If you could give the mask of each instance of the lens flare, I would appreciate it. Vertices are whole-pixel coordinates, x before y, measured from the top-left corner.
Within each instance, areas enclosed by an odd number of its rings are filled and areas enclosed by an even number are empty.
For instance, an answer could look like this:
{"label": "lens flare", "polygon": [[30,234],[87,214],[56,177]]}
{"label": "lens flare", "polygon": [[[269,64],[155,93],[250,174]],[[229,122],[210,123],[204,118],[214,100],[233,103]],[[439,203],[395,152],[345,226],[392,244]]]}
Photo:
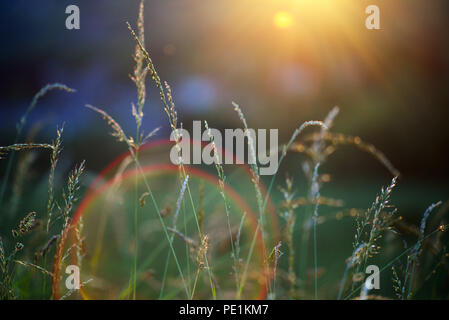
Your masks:
{"label": "lens flare", "polygon": [[294,21],[293,18],[293,17],[289,12],[285,11],[278,11],[274,16],[273,21],[275,26],[281,29],[285,29],[290,27],[292,26]]}
{"label": "lens flare", "polygon": [[[157,160],[160,154],[165,154],[174,144],[167,140],[159,140],[142,146],[139,153],[142,166],[139,170],[132,167],[129,152],[119,157],[104,169],[92,183],[76,211],[70,225],[64,232],[55,257],[52,288],[54,298],[58,300],[66,290],[63,274],[67,264],[80,265],[78,250],[71,250],[70,255],[64,256],[63,252],[69,248],[82,248],[85,255],[82,266],[81,277],[93,279],[102,286],[87,286],[80,289],[82,299],[122,299],[130,296],[129,275],[129,265],[115,263],[131,258],[135,244],[132,239],[131,214],[135,193],[142,195],[146,190],[145,183],[150,184],[155,192],[156,201],[163,206],[174,203],[177,199],[176,193],[168,191],[179,190],[179,168],[172,164]],[[218,178],[204,167],[184,167],[189,177],[189,195],[204,212],[204,221],[201,225],[202,231],[208,235],[213,235],[211,245],[213,249],[210,254],[215,272],[232,272],[233,265],[229,263],[229,237],[219,229],[226,223],[223,211]],[[163,277],[168,250],[168,245],[151,204],[142,203],[139,209],[139,251],[137,277],[144,283],[137,293],[139,299],[152,299],[160,296],[160,282]],[[225,182],[224,188],[231,214],[231,224],[235,226],[240,222],[243,211],[247,214],[241,235],[243,239],[251,239],[257,229],[257,215],[253,212],[254,204],[241,197],[242,191],[251,187],[251,173],[248,166],[241,165],[228,175],[231,181],[239,180],[234,187]],[[173,245],[178,255],[179,263],[184,267],[183,272],[187,279],[194,279],[196,269],[187,267],[195,261],[196,228],[191,210],[181,210],[179,220],[183,222],[180,234],[193,241],[186,250],[186,243],[175,238]],[[267,280],[259,275],[270,272],[263,263],[263,247],[260,229],[255,241],[256,249],[250,263],[251,274],[243,293],[246,297],[262,299],[266,297]],[[166,297],[183,297],[176,269],[167,267]],[[279,241],[278,226],[274,208],[268,197],[267,210],[269,219],[268,228],[273,236],[273,243]],[[234,290],[234,283],[226,280],[218,283],[225,294]],[[249,254],[250,246],[245,242],[240,245],[240,256],[243,260]],[[210,289],[206,286],[199,284],[196,288],[196,295],[201,296]],[[165,224],[170,227],[174,217],[164,216]],[[202,185],[205,191],[201,202],[199,193]],[[261,182],[262,193],[266,194],[266,189]]]}

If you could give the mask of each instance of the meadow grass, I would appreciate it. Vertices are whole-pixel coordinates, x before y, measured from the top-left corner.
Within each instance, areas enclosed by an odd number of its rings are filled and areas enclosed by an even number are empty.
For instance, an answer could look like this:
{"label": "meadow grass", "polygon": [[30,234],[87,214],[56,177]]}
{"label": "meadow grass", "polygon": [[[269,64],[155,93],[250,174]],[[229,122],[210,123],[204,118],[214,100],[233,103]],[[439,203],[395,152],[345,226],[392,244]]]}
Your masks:
{"label": "meadow grass", "polygon": [[[395,248],[405,240],[395,232],[397,224],[403,222],[398,210],[391,204],[391,196],[398,183],[400,173],[379,149],[359,137],[331,132],[340,109],[334,107],[323,121],[307,121],[298,126],[289,139],[278,151],[280,155],[276,172],[268,181],[268,189],[264,191],[264,182],[259,173],[255,144],[248,128],[247,120],[239,105],[232,102],[245,134],[250,157],[249,176],[252,195],[245,193],[245,200],[252,203],[257,212],[254,228],[248,236],[246,230],[250,223],[247,212],[237,210],[227,190],[234,172],[227,173],[218,160],[222,150],[217,150],[207,121],[205,126],[213,147],[217,183],[216,190],[208,190],[209,204],[206,200],[204,183],[200,185],[198,198],[193,187],[194,181],[187,166],[180,160],[177,170],[177,190],[173,192],[175,210],[164,209],[157,197],[159,190],[153,186],[142,165],[142,147],[157,134],[159,127],[147,134],[143,131],[147,102],[146,78],[148,74],[159,93],[163,111],[167,114],[169,128],[176,133],[174,144],[181,159],[178,112],[175,105],[172,89],[167,82],[162,81],[145,46],[144,6],[141,0],[137,21],[137,32],[127,23],[130,33],[136,44],[133,56],[135,65],[131,79],[136,87],[137,102],[131,104],[130,112],[136,123],[136,135],[128,135],[117,121],[105,110],[89,105],[85,106],[98,114],[107,122],[116,141],[124,144],[137,173],[133,178],[130,218],[132,261],[121,261],[129,267],[127,283],[113,298],[140,299],[140,282],[148,268],[160,264],[160,286],[155,288],[154,298],[165,299],[174,297],[187,299],[232,297],[236,299],[253,298],[254,283],[261,286],[267,299],[320,299],[324,290],[331,292],[333,299],[374,298],[386,298],[413,299],[420,287],[441,269],[448,254],[442,234],[448,227],[443,223],[426,234],[426,227],[433,211],[441,202],[433,204],[426,210],[413,240],[415,245],[387,253],[387,248]],[[74,166],[65,183],[56,183],[57,165],[62,153],[63,126],[57,127],[55,140],[51,143],[21,142],[28,116],[35,108],[38,101],[48,92],[55,89],[70,92],[75,91],[63,84],[55,83],[44,87],[35,96],[18,124],[14,142],[8,146],[0,147],[0,156],[7,159],[0,189],[0,211],[5,203],[13,202],[5,196],[11,192],[8,182],[13,170],[15,152],[29,153],[47,149],[50,153],[47,187],[47,198],[41,209],[13,216],[14,225],[9,236],[0,237],[0,299],[39,298],[81,298],[75,290],[67,290],[61,296],[62,270],[73,255],[78,265],[92,264],[94,259],[87,254],[84,219],[73,222],[73,213],[82,195],[81,184],[86,168],[85,160]],[[323,195],[323,187],[330,179],[328,173],[321,172],[332,154],[346,144],[370,154],[390,172],[393,178],[388,186],[381,189],[371,206],[364,210],[349,208],[343,213],[344,201]],[[340,219],[344,217],[354,219],[354,238],[352,251],[334,263],[342,266],[343,274],[335,275],[325,283],[320,280],[320,263],[324,258],[318,245],[322,235],[320,225],[330,220],[329,209]],[[281,199],[275,208],[275,214],[282,218],[281,238],[276,240],[270,232],[267,206],[273,197],[273,189],[278,183],[281,166],[289,153],[301,154],[298,167],[303,167],[302,176],[307,183],[307,190],[301,192],[296,180],[287,176],[284,187],[279,186]],[[391,289],[372,294],[364,288],[365,268],[371,263],[377,262],[380,255],[386,261],[379,271],[392,270]],[[143,239],[139,227],[146,218],[142,212],[153,211],[163,236],[150,251],[140,244]],[[210,229],[211,220],[224,221],[227,249],[221,257],[217,254],[218,231]],[[35,271],[40,275],[39,289],[27,296],[21,296],[20,278],[36,276]],[[219,217],[208,211],[215,193],[220,199]],[[255,251],[259,235],[261,240],[261,264],[256,268]],[[427,270],[420,261],[435,261],[428,276],[423,276]],[[84,279],[81,286],[87,290],[97,279]],[[25,176],[29,164],[20,166],[17,175]],[[431,247],[438,259],[430,257],[424,250],[426,246]],[[29,255],[24,253],[27,249],[34,252],[34,262],[27,261]],[[16,187],[14,202],[23,198]],[[233,285],[223,289],[231,276]],[[444,212],[435,216],[444,221]],[[449,298],[446,290],[439,298]],[[392,235],[394,240],[385,240],[386,235]],[[172,214],[171,227],[166,219]],[[222,265],[226,265],[227,269],[218,273]],[[126,165],[119,174],[128,171]],[[47,213],[39,216],[38,211]],[[313,271],[309,276],[307,268]],[[173,260],[175,272],[171,266]],[[310,254],[313,262],[309,263]]]}

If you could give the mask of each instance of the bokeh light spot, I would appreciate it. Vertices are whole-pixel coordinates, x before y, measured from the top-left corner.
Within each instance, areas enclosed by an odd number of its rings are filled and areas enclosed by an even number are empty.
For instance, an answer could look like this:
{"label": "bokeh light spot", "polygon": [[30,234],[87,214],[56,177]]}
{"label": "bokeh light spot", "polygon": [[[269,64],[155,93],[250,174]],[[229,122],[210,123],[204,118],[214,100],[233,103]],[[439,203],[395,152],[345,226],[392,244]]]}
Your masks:
{"label": "bokeh light spot", "polygon": [[279,28],[284,29],[291,27],[293,24],[293,18],[291,14],[289,12],[285,11],[278,11],[274,16],[274,17],[273,21],[275,26]]}

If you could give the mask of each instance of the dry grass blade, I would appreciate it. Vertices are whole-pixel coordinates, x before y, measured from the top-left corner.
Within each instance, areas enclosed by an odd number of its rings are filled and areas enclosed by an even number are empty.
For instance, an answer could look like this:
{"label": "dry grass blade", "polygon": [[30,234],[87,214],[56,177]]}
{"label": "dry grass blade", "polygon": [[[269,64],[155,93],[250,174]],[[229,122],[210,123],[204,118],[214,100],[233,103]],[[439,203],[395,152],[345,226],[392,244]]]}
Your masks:
{"label": "dry grass blade", "polygon": [[186,236],[176,229],[175,228],[167,227],[167,230],[171,232],[177,236],[190,246],[197,248],[198,246],[197,242],[194,240]]}
{"label": "dry grass blade", "polygon": [[[257,163],[256,151],[255,144],[253,138],[250,133],[247,123],[246,119],[239,105],[234,102],[232,102],[234,109],[237,113],[244,126],[244,133],[248,140],[248,147],[250,151],[249,154],[250,158],[249,160],[252,176],[252,181],[255,189],[257,202],[258,205],[260,222],[262,234],[264,234],[264,213],[263,198],[262,193],[260,187],[260,180],[259,169]],[[264,236],[265,241],[266,240]]]}
{"label": "dry grass blade", "polygon": [[[400,172],[393,165],[390,160],[386,157],[384,153],[379,150],[373,145],[362,140],[360,137],[356,136],[347,135],[339,133],[333,133],[327,132],[323,135],[319,134],[308,135],[305,139],[306,142],[310,141],[315,142],[321,140],[328,142],[329,144],[323,151],[323,156],[327,157],[335,152],[337,148],[342,145],[351,145],[371,155],[389,170],[393,176],[400,176]],[[291,151],[304,153],[313,158],[318,157],[314,149],[310,148],[304,143],[293,143],[290,148]]]}
{"label": "dry grass blade", "polygon": [[60,90],[71,93],[77,91],[74,89],[70,88],[67,86],[63,84],[59,83],[55,83],[51,84],[48,84],[41,89],[33,98],[32,101],[23,117],[21,118],[20,123],[18,129],[20,128],[19,134],[26,122],[27,117],[34,109],[37,104],[38,101],[50,91],[53,90]]}
{"label": "dry grass blade", "polygon": [[154,129],[148,134],[144,137],[142,139],[141,144],[144,144],[145,143],[151,138],[155,135],[157,134],[157,133],[161,128],[162,127],[158,127]]}
{"label": "dry grass blade", "polygon": [[44,274],[45,274],[51,277],[53,276],[53,273],[52,273],[45,269],[37,265],[27,262],[18,260],[14,260],[15,263],[28,267],[30,267],[36,269]]}
{"label": "dry grass blade", "polygon": [[37,258],[40,257],[45,257],[45,256],[49,250],[52,244],[56,243],[60,236],[61,235],[53,235],[42,248],[35,253],[35,259],[37,262]]}
{"label": "dry grass blade", "polygon": [[321,205],[338,208],[344,207],[344,201],[340,199],[335,199],[321,196],[319,199],[309,199],[305,197],[301,197],[294,199],[292,199],[290,204],[286,201],[281,202],[281,207],[285,208],[289,205],[290,205],[294,208],[296,208],[302,206],[315,205],[318,201],[319,205]]}
{"label": "dry grass blade", "polygon": [[133,139],[132,138],[128,138],[121,127],[108,113],[103,110],[98,108],[91,105],[86,105],[86,107],[100,114],[107,122],[113,130],[111,134],[112,136],[116,138],[118,142],[126,142],[129,147],[133,149],[137,149]]}
{"label": "dry grass blade", "polygon": [[[0,156],[6,154],[7,152],[14,151],[23,151],[35,149],[47,149],[52,150],[54,149],[53,145],[49,144],[41,143],[24,143],[20,144],[15,144],[8,146],[0,146]],[[3,158],[1,157],[0,157],[1,160]]]}

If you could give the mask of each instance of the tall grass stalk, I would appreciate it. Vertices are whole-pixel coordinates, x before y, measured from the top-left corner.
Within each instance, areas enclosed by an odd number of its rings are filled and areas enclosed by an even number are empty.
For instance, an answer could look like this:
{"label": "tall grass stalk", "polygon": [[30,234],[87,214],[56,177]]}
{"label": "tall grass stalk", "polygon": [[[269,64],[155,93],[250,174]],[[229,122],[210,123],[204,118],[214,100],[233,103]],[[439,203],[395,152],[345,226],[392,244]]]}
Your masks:
{"label": "tall grass stalk", "polygon": [[294,299],[295,295],[295,291],[296,275],[294,269],[295,255],[293,235],[296,220],[296,216],[294,212],[295,206],[293,200],[294,196],[293,187],[293,180],[287,176],[286,181],[286,187],[279,187],[284,199],[284,206],[285,210],[282,214],[282,216],[285,220],[286,225],[285,227],[285,231],[288,248],[288,271],[289,293],[290,298]]}
{"label": "tall grass stalk", "polygon": [[220,193],[224,203],[225,211],[227,220],[227,224],[231,246],[232,255],[234,266],[234,272],[237,292],[239,288],[239,284],[240,278],[239,273],[238,258],[236,252],[230,220],[230,210],[228,201],[226,196],[225,189],[225,183],[226,175],[225,177],[223,166],[221,165],[222,161],[220,158],[219,153],[221,153],[221,150],[217,150],[213,136],[209,127],[207,121],[205,121],[205,127],[207,131],[210,140],[212,144],[212,148],[214,153],[214,160],[217,173],[219,181]]}
{"label": "tall grass stalk", "polygon": [[[246,119],[239,105],[232,101],[232,104],[240,119],[243,124],[245,136],[247,137],[247,142],[249,150],[249,157],[250,169],[252,176],[252,182],[255,190],[256,198],[259,214],[258,225],[254,236],[255,238],[259,229],[261,233],[262,243],[262,248],[263,262],[265,266],[266,270],[264,275],[265,279],[265,285],[267,286],[267,290],[271,293],[271,283],[269,280],[269,272],[266,249],[266,243],[267,239],[265,231],[265,222],[264,220],[265,212],[263,204],[263,198],[260,186],[260,178],[255,145],[254,140],[248,127]],[[238,298],[240,298],[242,286],[238,293]],[[247,272],[247,268],[245,268],[245,272]],[[255,240],[253,243],[255,244]]]}
{"label": "tall grass stalk", "polygon": [[[187,283],[189,292],[191,292],[191,276],[190,251],[190,247],[186,242],[185,246],[185,250],[187,265]],[[182,205],[182,209],[184,228],[184,233],[187,234],[187,222],[191,219],[187,217],[187,212],[185,203],[183,200]],[[201,212],[202,199],[200,193],[200,208],[199,212]]]}
{"label": "tall grass stalk", "polygon": [[420,224],[419,235],[417,243],[413,246],[411,255],[407,256],[407,264],[406,266],[404,283],[403,283],[401,295],[404,300],[410,298],[412,294],[413,280],[416,266],[418,262],[418,258],[422,250],[422,246],[425,236],[425,230],[427,221],[431,213],[437,206],[441,205],[442,202],[440,201],[429,206],[426,210],[424,214]]}
{"label": "tall grass stalk", "polygon": [[189,293],[187,287],[187,286],[182,270],[177,256],[172,243],[170,240],[170,235],[169,237],[168,231],[162,216],[159,208],[156,201],[151,188],[141,166],[139,160],[135,159],[138,169],[140,172],[147,190],[147,191],[150,195],[151,200],[156,211],[158,215],[159,220],[163,229],[166,239],[168,242],[176,264],[179,273],[185,290],[186,292],[187,297],[189,297]]}
{"label": "tall grass stalk", "polygon": [[[132,115],[134,116],[136,123],[136,135],[135,139],[136,143],[135,152],[135,158],[138,159],[139,153],[139,148],[144,139],[143,135],[140,131],[142,125],[143,115],[143,110],[146,98],[146,90],[145,81],[148,70],[144,66],[144,57],[136,44],[134,59],[136,63],[133,75],[130,79],[135,83],[137,90],[137,110],[132,103]],[[135,196],[134,203],[134,252],[133,256],[132,289],[133,299],[136,299],[137,274],[138,244],[138,189],[139,187],[137,174],[135,178],[134,191]],[[140,0],[139,12],[137,21],[138,31],[138,37],[143,44],[145,40],[144,33],[144,1]]]}
{"label": "tall grass stalk", "polygon": [[279,263],[280,257],[284,254],[279,250],[282,244],[280,240],[277,245],[274,248],[274,256],[273,275],[273,281],[272,298],[275,299],[276,299],[276,286],[277,274],[277,270]]}
{"label": "tall grass stalk", "polygon": [[90,105],[86,105],[86,107],[100,114],[107,122],[113,130],[112,135],[120,142],[125,142],[127,145],[131,156],[136,165],[138,171],[142,177],[146,188],[153,205],[157,214],[158,218],[163,230],[165,237],[168,242],[175,261],[176,265],[184,286],[186,293],[187,297],[189,297],[189,294],[182,270],[177,256],[173,246],[170,239],[167,229],[159,208],[155,199],[151,188],[149,184],[145,174],[142,168],[138,159],[135,154],[135,145],[132,139],[128,138],[118,123],[108,114],[104,111],[98,108],[94,107]]}
{"label": "tall grass stalk", "polygon": [[339,112],[339,107],[334,107],[328,114],[324,121],[324,126],[321,127],[318,137],[313,143],[311,147],[311,158],[310,163],[306,162],[303,166],[304,170],[309,181],[309,193],[307,197],[308,204],[305,210],[305,214],[300,224],[300,227],[302,232],[301,236],[300,261],[299,275],[303,281],[303,283],[307,273],[308,251],[308,245],[310,237],[310,233],[309,222],[312,221],[313,235],[313,249],[314,271],[314,296],[317,300],[317,279],[318,275],[317,258],[317,235],[316,224],[318,217],[318,209],[320,198],[320,192],[319,194],[320,185],[318,173],[318,170],[320,163],[325,161],[324,148],[325,150],[324,137],[332,126],[335,118]]}
{"label": "tall grass stalk", "polygon": [[[279,160],[276,172],[273,176],[271,180],[264,200],[263,201],[262,206],[260,212],[264,212],[265,210],[268,199],[271,193],[272,188],[280,166],[286,155],[290,147],[300,133],[306,128],[310,126],[318,126],[325,127],[325,124],[321,121],[309,121],[305,122],[295,130],[287,144],[283,147],[281,156]],[[258,224],[255,231],[251,244],[247,259],[246,260],[244,271],[242,277],[238,294],[238,298],[240,298],[242,293],[243,287],[246,282],[247,273],[254,249],[256,241],[257,235],[260,229],[260,224]]]}
{"label": "tall grass stalk", "polygon": [[[325,134],[321,133],[308,135],[304,139],[305,142],[314,141],[321,141],[326,142],[330,145],[321,150],[321,158],[326,159],[336,151],[338,147],[347,145],[356,147],[358,149],[371,155],[378,161],[394,176],[400,176],[400,172],[391,162],[385,155],[385,154],[374,146],[374,145],[363,140],[358,136],[353,136],[340,133],[334,133],[326,131]],[[300,143],[295,143],[291,146],[291,150],[297,152],[303,152],[308,153],[310,150]],[[315,149],[312,153],[316,153]]]}
{"label": "tall grass stalk", "polygon": [[[137,266],[138,244],[138,177],[136,174],[135,178],[134,191],[134,228],[133,226],[134,232],[134,244],[133,265],[133,281],[132,290],[133,300],[137,299],[136,298],[137,275]],[[137,151],[136,153],[136,158],[137,156]]]}
{"label": "tall grass stalk", "polygon": [[[176,204],[176,208],[175,213],[173,219],[172,229],[177,231],[177,227],[176,225],[179,213],[180,212],[183,201],[183,199],[188,181],[189,180],[189,176],[187,174],[186,176],[180,190]],[[167,256],[165,265],[164,270],[159,297],[159,299],[162,299],[167,275],[169,262],[170,260],[171,252],[169,252]],[[172,244],[173,243],[174,235],[173,233],[170,240]]]}
{"label": "tall grass stalk", "polygon": [[[127,21],[127,26],[136,42],[144,57],[147,63],[147,68],[158,90],[159,90],[160,98],[172,129],[176,131],[177,127],[176,126],[177,115],[172,98],[170,88],[167,83],[165,83],[167,94],[163,87],[162,82],[149,55],[147,51],[133,29]],[[199,223],[197,214],[190,189],[189,184],[187,184],[187,190],[189,197],[195,220],[200,237],[201,239],[203,237]],[[204,257],[207,270],[208,270],[209,280],[213,297],[216,299],[216,294],[215,285],[213,284],[211,272],[207,256]],[[182,176],[186,176],[186,172],[183,164],[180,161],[180,167]],[[176,142],[177,147],[180,137],[177,137]]]}
{"label": "tall grass stalk", "polygon": [[[77,91],[63,84],[57,83],[52,83],[54,84],[49,84],[42,88],[33,98],[31,102],[26,111],[19,122],[16,127],[16,136],[13,144],[18,144],[19,140],[20,142],[22,132],[26,124],[29,114],[33,111],[36,106],[38,101],[50,91],[55,90],[60,90],[68,92],[74,92]],[[15,155],[14,150],[10,156],[7,163],[6,169],[2,183],[0,187],[0,207],[2,206],[5,193],[14,160]]]}
{"label": "tall grass stalk", "polygon": [[59,157],[61,150],[62,144],[62,140],[63,126],[61,129],[57,129],[57,136],[55,142],[52,144],[53,146],[50,162],[51,166],[50,171],[48,182],[48,192],[47,215],[47,219],[46,230],[48,234],[55,206],[54,197],[54,179],[56,167]]}
{"label": "tall grass stalk", "polygon": [[295,130],[287,144],[282,147],[282,151],[281,156],[279,160],[276,172],[272,177],[269,184],[266,195],[264,200],[262,209],[265,210],[266,206],[276,179],[278,171],[283,161],[286,156],[288,151],[299,134],[306,128],[312,126],[319,126],[323,128],[327,128],[324,122],[320,121],[315,121],[311,120],[313,121],[307,121],[302,124]]}
{"label": "tall grass stalk", "polygon": [[314,294],[315,300],[318,299],[318,283],[317,285],[318,277],[318,269],[317,246],[317,227],[318,211],[320,194],[319,190],[318,175],[318,171],[320,163],[318,162],[314,169],[312,181],[312,198],[314,202],[313,221],[313,236],[314,258]]}
{"label": "tall grass stalk", "polygon": [[[235,243],[235,250],[236,254],[237,266],[239,269],[240,271],[240,259],[241,245],[240,247],[241,237],[242,231],[246,216],[246,212],[244,212],[241,218],[241,219],[238,230]],[[240,277],[239,280],[240,282]]]}

